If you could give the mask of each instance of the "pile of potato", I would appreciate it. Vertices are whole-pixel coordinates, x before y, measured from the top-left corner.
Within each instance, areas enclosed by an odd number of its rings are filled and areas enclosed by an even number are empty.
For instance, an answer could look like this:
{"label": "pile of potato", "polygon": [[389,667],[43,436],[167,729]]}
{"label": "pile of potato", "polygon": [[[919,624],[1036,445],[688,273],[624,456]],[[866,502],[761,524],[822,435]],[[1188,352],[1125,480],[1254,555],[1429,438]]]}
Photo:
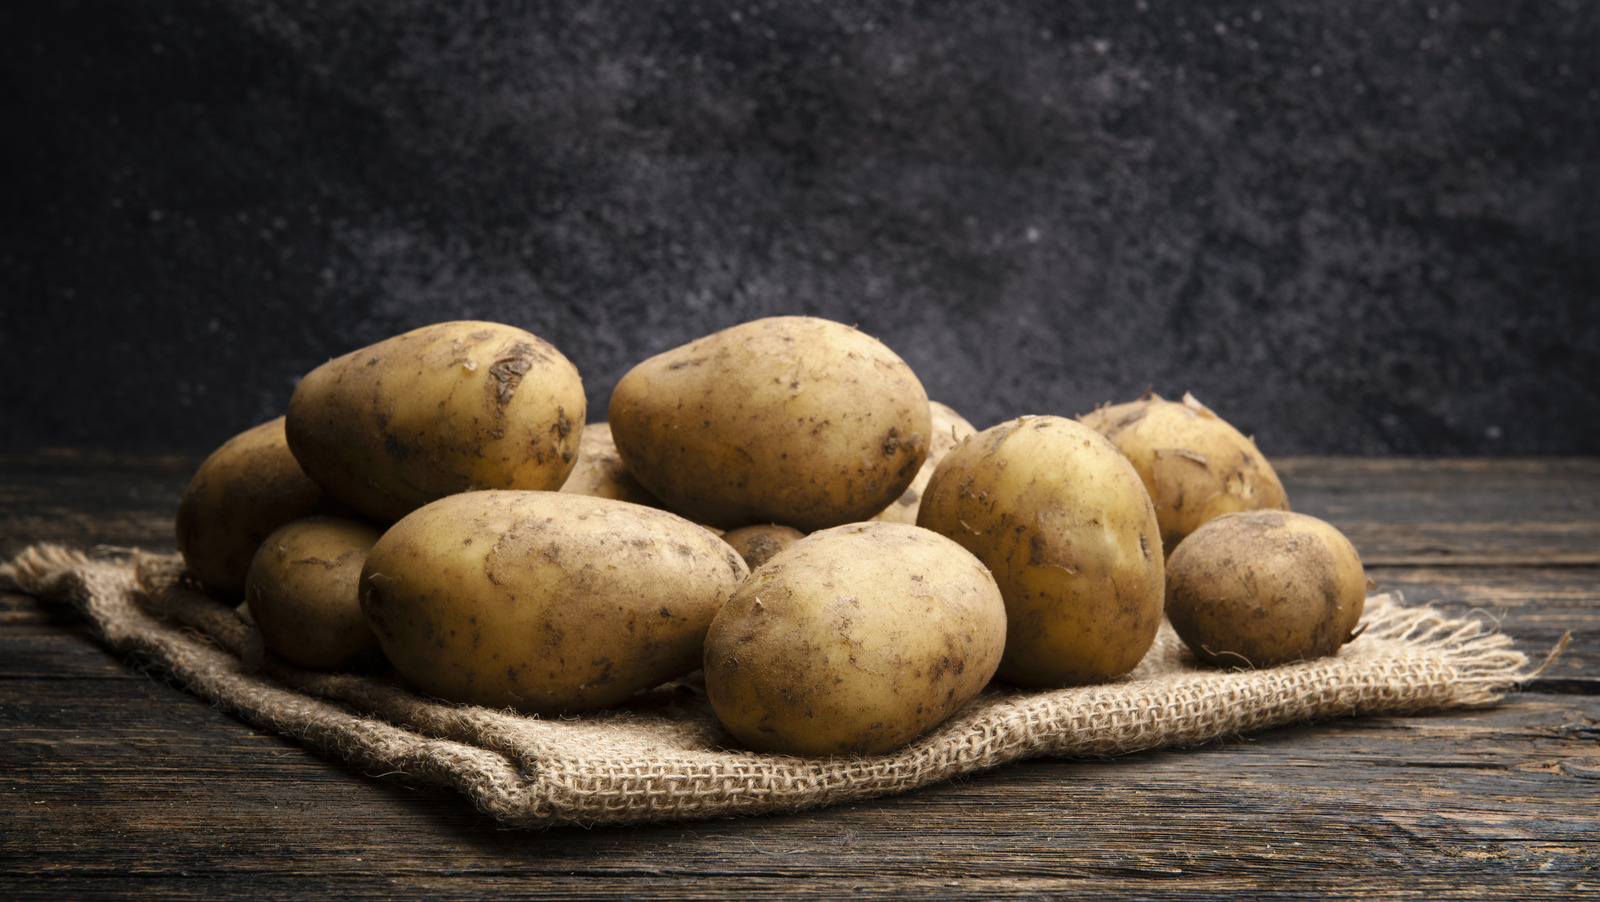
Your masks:
{"label": "pile of potato", "polygon": [[605,419],[589,423],[579,371],[550,344],[518,328],[486,322],[449,322],[414,330],[332,360],[303,377],[284,416],[234,437],[200,465],[177,511],[178,544],[192,576],[218,594],[239,594],[271,652],[301,667],[333,669],[390,666],[421,690],[445,699],[553,716],[616,704],[639,692],[702,670],[709,703],[733,739],[757,750],[806,755],[872,754],[896,748],[948,718],[993,681],[1048,689],[1112,680],[1131,671],[1150,648],[1165,615],[1201,660],[1228,666],[1267,666],[1334,653],[1355,635],[1367,585],[1353,547],[1327,523],[1289,512],[1282,485],[1253,443],[1191,397],[1173,403],[1152,395],[1076,418],[1028,415],[979,431],[950,408],[931,400],[908,365],[878,340],[840,323],[809,317],[772,317],[718,332],[641,362],[618,382]]}

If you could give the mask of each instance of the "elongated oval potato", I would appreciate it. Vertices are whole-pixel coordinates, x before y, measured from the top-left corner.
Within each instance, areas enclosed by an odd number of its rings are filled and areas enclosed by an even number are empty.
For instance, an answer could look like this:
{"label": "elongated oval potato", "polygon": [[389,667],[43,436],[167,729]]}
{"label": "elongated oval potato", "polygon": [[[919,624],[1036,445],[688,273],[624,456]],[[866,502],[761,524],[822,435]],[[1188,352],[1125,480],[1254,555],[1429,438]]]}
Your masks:
{"label": "elongated oval potato", "polygon": [[1155,512],[1135,469],[1102,435],[1072,420],[1054,416],[1023,417],[985,430],[951,451],[936,469],[920,509],[918,524],[950,537],[973,553],[992,571],[1005,599],[1008,621],[1006,649],[998,676],[1024,686],[1049,687],[1107,681],[1132,669],[1152,646],[1160,624],[1164,595],[1164,564]]}
{"label": "elongated oval potato", "polygon": [[1365,608],[1366,578],[1357,550],[1339,530],[1318,518],[1282,510],[1225,513],[1205,523],[1184,539],[1168,560],[1166,612],[1175,630],[1201,661],[1235,667],[1263,667],[1333,655],[1357,635],[1357,626]]}
{"label": "elongated oval potato", "polygon": [[425,326],[331,360],[304,376],[294,392],[286,414],[288,443],[307,474],[348,505],[382,522],[393,522],[421,505],[452,493],[489,488],[547,490],[558,489],[571,471],[586,410],[581,380],[575,367],[553,346],[525,330],[489,322],[459,321]]}
{"label": "elongated oval potato", "polygon": [[722,331],[643,361],[622,377],[610,399],[609,419],[616,444],[630,474],[674,511],[723,530],[767,521],[786,524],[806,532],[869,518],[905,492],[927,455],[931,426],[926,392],[910,368],[881,342],[850,327],[823,319],[789,316],[755,320]]}
{"label": "elongated oval potato", "polygon": [[978,694],[997,668],[1005,639],[1005,607],[993,578],[977,559],[951,540],[909,524],[866,521],[821,531],[798,541],[755,570],[716,617],[705,643],[705,688],[716,715],[730,733],[755,750],[808,755],[877,754],[896,748],[939,724]]}
{"label": "elongated oval potato", "polygon": [[1134,465],[1155,505],[1165,553],[1170,555],[1182,539],[1214,517],[1224,513],[1260,509],[1289,510],[1286,492],[1272,467],[1250,439],[1187,393],[1181,403],[1166,400],[1152,393],[1136,401],[1103,407],[1080,417],[1080,421],[1106,435]]}
{"label": "elongated oval potato", "polygon": [[937,401],[929,400],[932,434],[928,455],[913,481],[898,499],[871,519],[915,524],[922,497],[937,465],[950,450],[977,431],[972,424],[949,406]]}
{"label": "elongated oval potato", "polygon": [[177,545],[189,572],[214,592],[236,595],[244,590],[247,572],[257,548],[271,532],[291,520],[315,514],[349,512],[304,472],[286,442],[284,417],[279,417],[235,435],[206,458],[193,475],[181,499],[176,514]]}
{"label": "elongated oval potato", "polygon": [[289,662],[305,668],[331,670],[355,664],[376,654],[379,645],[360,612],[358,582],[367,554],[382,532],[365,522],[338,517],[316,516],[292,520],[269,535],[255,554],[247,574],[245,599],[266,647]]}
{"label": "elongated oval potato", "polygon": [[698,668],[704,637],[714,615],[749,571],[740,556],[711,532],[669,512],[605,498],[544,491],[481,491],[452,495],[418,509],[388,529],[369,554],[361,579],[361,607],[388,658],[401,673],[423,690],[441,698],[538,714],[569,712],[610,705]]}

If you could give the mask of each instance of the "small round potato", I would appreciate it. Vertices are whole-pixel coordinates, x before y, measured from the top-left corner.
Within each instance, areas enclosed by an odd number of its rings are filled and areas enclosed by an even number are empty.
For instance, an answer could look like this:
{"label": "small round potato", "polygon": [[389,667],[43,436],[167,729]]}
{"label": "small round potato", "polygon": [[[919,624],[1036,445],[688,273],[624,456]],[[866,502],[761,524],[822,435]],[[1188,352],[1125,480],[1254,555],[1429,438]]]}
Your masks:
{"label": "small round potato", "polygon": [[605,422],[587,423],[582,432],[576,464],[559,491],[591,496],[610,498],[653,507],[662,507],[661,502],[632,477],[617,450],[609,424]]}
{"label": "small round potato", "polygon": [[999,677],[1024,686],[1052,687],[1108,681],[1134,668],[1153,644],[1161,622],[1164,582],[1156,514],[1135,469],[1102,435],[1075,421],[1057,416],[1024,417],[987,429],[953,449],[935,471],[919,512],[919,524],[951,538],[976,555],[993,573],[1005,599],[1009,630]]}
{"label": "small round potato", "polygon": [[535,335],[509,325],[460,320],[416,329],[328,361],[299,382],[288,405],[286,431],[290,447],[306,473],[340,500],[379,522],[390,523],[425,503],[452,493],[481,489],[556,490],[571,472],[587,408],[578,370],[559,351]]}
{"label": "small round potato", "polygon": [[1161,527],[1164,554],[1170,555],[1182,539],[1211,518],[1227,512],[1261,509],[1288,510],[1287,495],[1276,473],[1252,441],[1187,393],[1181,403],[1168,401],[1153,393],[1136,401],[1103,407],[1078,419],[1107,436],[1134,465],[1152,498]]}
{"label": "small round potato", "polygon": [[699,666],[702,645],[713,616],[749,571],[740,556],[712,532],[669,512],[616,500],[550,491],[482,491],[452,495],[418,509],[391,527],[372,549],[361,577],[360,606],[392,665],[419,688],[441,698],[538,714],[572,712],[615,704],[637,692],[687,674]]}
{"label": "small round potato", "polygon": [[345,667],[376,655],[378,644],[361,613],[358,590],[359,577],[369,550],[382,533],[364,522],[338,517],[313,517],[295,520],[277,529],[264,541],[251,562],[246,581],[246,603],[267,648],[289,662],[308,669],[329,670]]}
{"label": "small round potato", "polygon": [[1215,664],[1239,667],[1264,667],[1332,655],[1355,637],[1365,603],[1366,581],[1359,555],[1345,536],[1330,524],[1310,516],[1282,511],[1252,511],[1223,514],[1204,524],[1181,543],[1168,560],[1166,613],[1175,630],[1200,660]]}
{"label": "small round potato", "polygon": [[1003,652],[1006,609],[992,577],[977,559],[949,539],[911,525],[873,521],[815,532],[778,554],[751,575],[718,614],[705,641],[706,693],[720,721],[736,739],[757,750],[800,755],[875,754],[893,750],[937,725],[977,695],[991,678]]}
{"label": "small round potato", "polygon": [[947,405],[930,399],[929,403],[932,426],[932,436],[927,457],[912,483],[896,501],[875,515],[873,519],[915,524],[922,497],[937,465],[957,444],[978,431],[967,420]]}
{"label": "small round potato", "polygon": [[881,342],[851,327],[824,319],[793,316],[755,319],[641,361],[620,380],[609,402],[609,420],[615,443],[631,474],[670,509],[721,530],[768,522],[785,523],[806,532],[870,518],[904,493],[927,456],[931,427],[927,394],[911,369]]}
{"label": "small round potato", "polygon": [[772,557],[806,535],[791,527],[775,524],[758,524],[728,531],[721,537],[740,554],[753,571]]}
{"label": "small round potato", "polygon": [[291,520],[316,514],[348,511],[305,474],[287,444],[283,416],[241,432],[213,452],[197,469],[180,500],[176,516],[177,546],[191,575],[218,594],[237,595],[244,590],[247,573],[256,550],[271,532]]}

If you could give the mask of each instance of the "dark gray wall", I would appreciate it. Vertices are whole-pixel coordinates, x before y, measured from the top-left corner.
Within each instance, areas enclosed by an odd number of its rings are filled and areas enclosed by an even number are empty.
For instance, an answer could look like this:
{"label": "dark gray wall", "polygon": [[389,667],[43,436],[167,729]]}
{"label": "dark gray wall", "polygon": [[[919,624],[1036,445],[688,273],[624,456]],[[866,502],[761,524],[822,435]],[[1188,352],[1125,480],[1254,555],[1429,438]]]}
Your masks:
{"label": "dark gray wall", "polygon": [[1591,2],[1058,2],[500,2],[122,0],[7,4],[0,13],[1,228],[0,443],[209,446],[281,411],[297,376],[326,358],[428,321],[481,317],[523,326],[554,342],[582,369],[597,419],[617,378],[639,358],[756,315],[803,312],[858,324],[906,357],[935,396],[984,426],[1024,413],[1078,413],[1106,400],[1191,390],[1275,453],[1600,453],[1600,173],[1600,25]]}

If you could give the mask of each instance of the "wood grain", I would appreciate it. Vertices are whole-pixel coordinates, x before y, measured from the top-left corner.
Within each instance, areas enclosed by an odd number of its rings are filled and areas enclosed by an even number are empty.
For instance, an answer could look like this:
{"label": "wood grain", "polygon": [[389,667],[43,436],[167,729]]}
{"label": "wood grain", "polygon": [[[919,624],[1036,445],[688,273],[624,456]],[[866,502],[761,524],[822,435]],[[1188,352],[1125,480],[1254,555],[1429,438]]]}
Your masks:
{"label": "wood grain", "polygon": [[[180,690],[151,679],[94,644],[80,619],[9,592],[0,602],[0,898],[354,898],[431,897],[741,899],[866,897],[1163,899],[1367,897],[1371,899],[1600,898],[1600,569],[1575,557],[1593,524],[1597,461],[1417,461],[1296,459],[1282,468],[1297,508],[1326,517],[1357,536],[1379,586],[1456,611],[1481,611],[1536,655],[1570,631],[1574,643],[1543,679],[1494,708],[1401,718],[1346,719],[1275,730],[1193,748],[1098,760],[1035,760],[896,797],[783,816],[599,830],[506,831],[451,793],[409,785],[403,775],[364,775],[225,716]],[[170,549],[170,515],[193,460],[0,454],[0,546],[8,554],[38,539]],[[1390,531],[1423,523],[1443,524],[1426,539],[1442,548],[1439,561],[1411,561],[1419,542]],[[1494,563],[1526,551],[1540,562]],[[1534,525],[1497,532],[1494,523]]]}

